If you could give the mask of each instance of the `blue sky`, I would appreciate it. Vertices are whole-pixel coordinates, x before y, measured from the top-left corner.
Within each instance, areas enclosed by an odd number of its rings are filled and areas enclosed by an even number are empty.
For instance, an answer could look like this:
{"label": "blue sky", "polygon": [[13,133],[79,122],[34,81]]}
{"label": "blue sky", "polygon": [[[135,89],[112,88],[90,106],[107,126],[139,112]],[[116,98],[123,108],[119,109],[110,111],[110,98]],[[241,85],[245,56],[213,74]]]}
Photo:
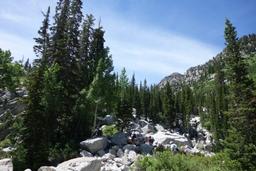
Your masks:
{"label": "blue sky", "polygon": [[[214,56],[223,49],[224,45],[223,32],[225,18],[229,18],[237,28],[239,37],[256,31],[256,1],[254,0],[186,0],[88,0],[84,2],[84,13],[92,13],[97,19],[101,18],[101,22],[106,32],[106,44],[110,47],[110,51],[113,56],[115,70],[119,71],[125,66],[129,75],[135,73],[137,80],[147,79],[149,83],[158,83],[163,77],[175,72],[179,72],[184,73],[189,67],[202,64]],[[35,55],[32,50],[34,44],[33,37],[37,37],[37,31],[40,26],[43,18],[41,13],[50,5],[53,13],[56,0],[0,0],[0,48],[11,50],[15,59],[17,60],[28,57],[33,59]]]}

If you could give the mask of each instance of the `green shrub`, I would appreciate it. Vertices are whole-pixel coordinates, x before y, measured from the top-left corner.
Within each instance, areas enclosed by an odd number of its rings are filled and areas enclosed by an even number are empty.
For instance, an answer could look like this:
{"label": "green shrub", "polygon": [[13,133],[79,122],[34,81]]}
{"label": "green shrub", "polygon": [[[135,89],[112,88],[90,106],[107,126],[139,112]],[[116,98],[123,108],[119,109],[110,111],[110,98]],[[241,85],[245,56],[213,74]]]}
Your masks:
{"label": "green shrub", "polygon": [[111,136],[117,133],[118,131],[118,130],[115,124],[111,124],[113,125],[105,125],[102,130],[103,135],[106,136]]}
{"label": "green shrub", "polygon": [[152,171],[232,171],[239,171],[240,169],[239,164],[237,164],[237,162],[229,160],[226,154],[218,154],[212,157],[197,156],[193,155],[177,154],[173,154],[173,153],[169,151],[165,151],[163,152],[158,152],[156,153],[152,156],[146,156],[141,158],[137,161],[136,166],[139,170]]}
{"label": "green shrub", "polygon": [[59,144],[56,144],[54,147],[50,148],[49,153],[49,160],[53,165],[57,164],[66,160],[68,160],[75,157],[76,156],[76,152],[67,144],[63,147]]}

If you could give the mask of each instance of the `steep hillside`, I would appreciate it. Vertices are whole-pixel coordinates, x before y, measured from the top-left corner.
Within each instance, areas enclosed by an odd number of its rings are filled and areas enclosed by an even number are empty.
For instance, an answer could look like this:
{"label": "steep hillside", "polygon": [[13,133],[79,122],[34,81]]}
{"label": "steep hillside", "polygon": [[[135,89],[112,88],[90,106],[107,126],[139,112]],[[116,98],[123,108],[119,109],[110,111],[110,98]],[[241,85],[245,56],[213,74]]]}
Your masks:
{"label": "steep hillside", "polygon": [[[187,70],[184,74],[178,73],[176,72],[169,75],[162,79],[159,84],[159,87],[163,87],[165,86],[167,82],[176,89],[177,88],[179,88],[182,84],[183,83],[187,84],[192,85],[200,81],[213,79],[214,69],[214,61],[218,61],[225,57],[226,53],[224,48],[224,50],[218,54],[212,59],[206,62],[205,64],[192,67]],[[239,39],[241,46],[241,54],[246,58],[248,58],[248,60],[251,60],[249,55],[256,52],[256,34],[251,34],[242,37]]]}

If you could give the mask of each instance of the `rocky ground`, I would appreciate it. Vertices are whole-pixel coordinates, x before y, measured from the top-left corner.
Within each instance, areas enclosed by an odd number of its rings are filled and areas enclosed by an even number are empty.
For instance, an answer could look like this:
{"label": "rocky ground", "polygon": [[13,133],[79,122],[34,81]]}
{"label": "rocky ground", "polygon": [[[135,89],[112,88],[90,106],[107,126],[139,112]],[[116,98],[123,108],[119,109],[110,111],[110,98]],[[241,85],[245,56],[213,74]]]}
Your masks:
{"label": "rocky ground", "polygon": [[[122,171],[131,170],[131,168],[135,168],[135,162],[141,155],[151,155],[156,150],[165,148],[177,153],[190,153],[192,154],[199,153],[209,157],[215,154],[211,152],[213,143],[212,135],[206,129],[202,128],[199,117],[192,117],[190,121],[190,128],[187,134],[181,134],[178,129],[172,130],[166,129],[161,125],[153,123],[144,119],[139,119],[135,117],[122,131],[118,132],[111,136],[102,136],[100,132],[107,125],[112,125],[118,123],[112,116],[108,115],[101,119],[101,129],[99,129],[94,138],[83,140],[85,141],[80,142],[80,157],[69,160],[59,164],[57,167],[51,166],[43,166],[37,171],[118,171]],[[25,89],[19,89],[15,95],[7,92],[2,92],[0,97],[1,103],[0,120],[6,117],[7,113],[2,109],[8,108],[13,118],[25,109],[25,105],[20,101],[20,97],[26,96],[26,92]],[[0,160],[0,171],[12,171],[13,167],[12,160],[7,158]],[[7,153],[14,149],[11,147],[7,147],[1,150]],[[0,131],[0,135],[2,134],[6,133]],[[25,170],[29,171],[30,169]]]}
{"label": "rocky ground", "polygon": [[138,119],[131,122],[130,123],[123,132],[119,132],[109,137],[101,136],[85,140],[80,143],[81,148],[80,157],[60,163],[57,167],[49,166],[44,166],[39,169],[39,171],[66,171],[70,170],[75,171],[124,171],[131,170],[132,168],[136,170],[134,163],[139,156],[146,155],[151,155],[158,148],[165,148],[177,153],[200,153],[206,156],[210,156],[215,155],[211,151],[213,141],[210,133],[201,126],[199,117],[193,117],[190,122],[192,130],[196,131],[196,138],[188,138],[194,134],[187,135],[181,134],[172,130],[168,130],[158,124],[155,125],[143,119]]}

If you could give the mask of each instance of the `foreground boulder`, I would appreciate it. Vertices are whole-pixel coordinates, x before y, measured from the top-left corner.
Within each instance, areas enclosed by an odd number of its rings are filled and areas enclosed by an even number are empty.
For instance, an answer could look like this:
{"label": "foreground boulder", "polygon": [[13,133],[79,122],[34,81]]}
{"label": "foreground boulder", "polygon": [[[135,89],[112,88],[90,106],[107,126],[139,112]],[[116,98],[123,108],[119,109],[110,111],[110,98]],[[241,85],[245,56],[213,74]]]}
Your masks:
{"label": "foreground boulder", "polygon": [[92,157],[79,157],[81,158],[77,158],[66,161],[62,163],[57,166],[56,171],[100,171],[100,169],[102,166],[101,160],[100,158]]}
{"label": "foreground boulder", "polygon": [[98,138],[88,139],[84,141],[80,142],[80,145],[82,149],[85,149],[92,153],[96,153],[98,151],[103,150],[107,147],[108,143],[108,141],[106,137],[96,137]]}
{"label": "foreground boulder", "polygon": [[1,160],[0,161],[0,171],[13,171],[13,166],[12,159],[8,158],[6,158]]}

